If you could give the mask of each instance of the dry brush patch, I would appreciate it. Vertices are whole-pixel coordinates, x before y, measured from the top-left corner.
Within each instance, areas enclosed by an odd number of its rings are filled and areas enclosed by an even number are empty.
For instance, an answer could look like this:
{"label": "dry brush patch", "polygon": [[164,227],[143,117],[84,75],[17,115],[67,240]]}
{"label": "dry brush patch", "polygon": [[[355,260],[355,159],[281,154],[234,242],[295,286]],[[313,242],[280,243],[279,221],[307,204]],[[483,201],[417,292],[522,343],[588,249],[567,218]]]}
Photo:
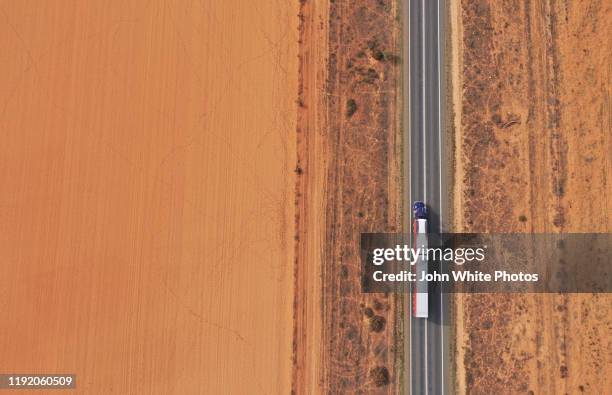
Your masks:
{"label": "dry brush patch", "polygon": [[[610,24],[612,8],[606,1],[592,1],[580,5],[569,2],[508,0],[496,2],[462,0],[460,8],[462,68],[460,77],[461,103],[457,103],[461,119],[456,160],[462,164],[458,179],[456,207],[464,221],[458,225],[460,230],[478,232],[608,232],[611,228],[609,203],[611,194],[610,178]],[[609,297],[605,295],[466,295],[455,298],[463,307],[463,329],[458,340],[466,388],[459,389],[469,393],[575,393],[580,392],[601,393],[610,387],[609,379],[599,373],[612,367],[609,351],[612,322]]]}
{"label": "dry brush patch", "polygon": [[361,232],[391,232],[398,229],[399,181],[399,164],[395,153],[397,136],[395,108],[399,73],[397,58],[397,44],[398,30],[396,3],[391,0],[369,0],[347,1],[330,1],[328,78],[325,92],[327,99],[328,123],[325,133],[329,151],[326,187],[326,225],[323,269],[323,388],[327,391],[354,393],[359,392],[393,392],[398,379],[394,364],[396,360],[394,344],[396,301],[392,295],[362,295],[360,283],[359,238]]}

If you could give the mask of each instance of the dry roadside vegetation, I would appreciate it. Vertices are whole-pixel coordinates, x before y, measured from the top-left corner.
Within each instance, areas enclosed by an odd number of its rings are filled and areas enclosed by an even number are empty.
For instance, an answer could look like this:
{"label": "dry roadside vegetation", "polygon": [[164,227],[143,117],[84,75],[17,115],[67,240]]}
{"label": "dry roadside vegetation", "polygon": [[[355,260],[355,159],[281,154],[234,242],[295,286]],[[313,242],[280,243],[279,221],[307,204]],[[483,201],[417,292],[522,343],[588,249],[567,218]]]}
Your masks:
{"label": "dry roadside vegetation", "polygon": [[[454,62],[456,155],[455,209],[457,230],[475,232],[612,232],[612,165],[610,84],[612,57],[612,3],[601,0],[580,2],[542,1],[471,1],[454,1],[452,8]],[[603,394],[611,389],[612,297],[608,295],[575,294],[565,295],[538,294],[534,295],[457,295],[455,299],[457,334],[456,364],[458,393]]]}
{"label": "dry roadside vegetation", "polygon": [[[391,393],[397,390],[399,376],[396,370],[396,320],[398,299],[391,295],[361,293],[358,242],[361,232],[394,232],[399,226],[400,191],[397,114],[395,106],[400,69],[397,61],[399,29],[395,1],[391,0],[302,1],[301,54],[301,75],[298,120],[298,238],[296,273],[296,328],[294,390],[299,393]],[[322,41],[327,45],[321,58],[316,56],[321,50]],[[320,266],[320,273],[310,269]],[[299,291],[311,289],[310,293]]]}
{"label": "dry roadside vegetation", "polygon": [[369,392],[392,392],[397,382],[394,346],[396,299],[393,295],[367,295],[361,293],[360,279],[359,240],[360,232],[392,232],[397,230],[399,219],[397,208],[400,204],[399,163],[395,154],[397,136],[395,104],[400,67],[395,61],[398,31],[395,16],[397,11],[392,0],[362,0],[330,2],[329,58],[328,63],[328,111],[329,165],[327,169],[326,208],[326,244],[324,248],[323,283],[323,328],[324,388],[338,393]]}

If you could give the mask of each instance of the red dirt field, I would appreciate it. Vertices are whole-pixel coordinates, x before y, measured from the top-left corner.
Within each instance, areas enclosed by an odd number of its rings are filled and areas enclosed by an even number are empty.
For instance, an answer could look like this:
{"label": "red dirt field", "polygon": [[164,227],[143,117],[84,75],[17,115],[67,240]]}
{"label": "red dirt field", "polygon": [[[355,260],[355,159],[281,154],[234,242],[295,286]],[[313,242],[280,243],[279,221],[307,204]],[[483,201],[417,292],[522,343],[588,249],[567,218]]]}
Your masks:
{"label": "red dirt field", "polygon": [[0,42],[3,47],[0,80],[0,263],[3,272],[0,278],[0,373],[76,373],[78,394],[165,394],[290,393],[293,286],[294,179],[298,37],[298,2],[188,1],[63,1],[5,2],[0,6]]}

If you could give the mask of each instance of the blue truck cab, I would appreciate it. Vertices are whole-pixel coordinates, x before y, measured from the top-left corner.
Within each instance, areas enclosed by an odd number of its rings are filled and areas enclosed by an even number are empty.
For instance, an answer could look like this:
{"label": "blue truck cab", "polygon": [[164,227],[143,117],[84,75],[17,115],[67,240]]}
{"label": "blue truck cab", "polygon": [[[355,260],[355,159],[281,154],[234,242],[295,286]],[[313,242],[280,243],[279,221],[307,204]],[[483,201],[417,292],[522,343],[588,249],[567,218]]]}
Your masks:
{"label": "blue truck cab", "polygon": [[427,208],[424,202],[420,201],[416,201],[413,205],[413,214],[415,219],[427,219]]}

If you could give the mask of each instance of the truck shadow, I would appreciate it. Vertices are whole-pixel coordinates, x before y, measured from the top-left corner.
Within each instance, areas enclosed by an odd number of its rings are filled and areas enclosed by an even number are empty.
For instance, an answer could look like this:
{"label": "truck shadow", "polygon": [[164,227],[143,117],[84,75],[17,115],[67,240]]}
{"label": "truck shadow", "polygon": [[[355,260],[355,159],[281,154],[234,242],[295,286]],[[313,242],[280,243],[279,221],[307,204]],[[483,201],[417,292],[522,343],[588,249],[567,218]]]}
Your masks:
{"label": "truck shadow", "polygon": [[[451,295],[447,293],[445,294],[441,291],[448,291],[448,288],[445,284],[444,288],[440,282],[431,282],[428,284],[429,300],[429,314],[428,321],[441,325],[447,325],[449,322],[449,312],[447,308],[442,314],[442,302],[447,303],[448,299]],[[440,218],[438,210],[428,205],[428,233],[435,235],[439,234],[443,231],[440,226]],[[440,273],[443,273],[447,271],[446,265],[441,265],[440,262],[431,262],[428,266],[428,270],[430,273],[435,270]],[[444,247],[438,237],[434,239],[432,247]]]}

